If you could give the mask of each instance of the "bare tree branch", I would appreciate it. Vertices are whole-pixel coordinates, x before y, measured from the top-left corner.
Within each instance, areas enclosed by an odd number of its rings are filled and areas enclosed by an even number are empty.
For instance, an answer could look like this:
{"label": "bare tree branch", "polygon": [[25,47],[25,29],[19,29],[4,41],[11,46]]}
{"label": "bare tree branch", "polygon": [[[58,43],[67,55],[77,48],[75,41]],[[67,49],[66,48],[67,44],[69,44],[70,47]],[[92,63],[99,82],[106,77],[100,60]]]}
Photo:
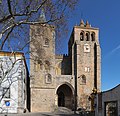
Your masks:
{"label": "bare tree branch", "polygon": [[13,16],[11,6],[11,0],[7,0],[8,5],[8,9],[11,16]]}

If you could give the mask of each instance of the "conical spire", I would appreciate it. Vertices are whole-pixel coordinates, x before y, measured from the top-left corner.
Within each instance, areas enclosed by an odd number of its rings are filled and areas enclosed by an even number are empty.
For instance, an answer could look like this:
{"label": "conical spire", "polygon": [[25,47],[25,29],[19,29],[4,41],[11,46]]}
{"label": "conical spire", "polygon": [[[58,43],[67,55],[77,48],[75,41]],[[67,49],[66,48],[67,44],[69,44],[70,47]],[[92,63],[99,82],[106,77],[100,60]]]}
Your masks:
{"label": "conical spire", "polygon": [[80,25],[82,27],[84,27],[84,22],[81,18]]}
{"label": "conical spire", "polygon": [[44,9],[42,8],[39,20],[41,21],[39,22],[46,22],[46,17],[45,16]]}
{"label": "conical spire", "polygon": [[86,21],[86,27],[90,27],[90,25],[88,21]]}

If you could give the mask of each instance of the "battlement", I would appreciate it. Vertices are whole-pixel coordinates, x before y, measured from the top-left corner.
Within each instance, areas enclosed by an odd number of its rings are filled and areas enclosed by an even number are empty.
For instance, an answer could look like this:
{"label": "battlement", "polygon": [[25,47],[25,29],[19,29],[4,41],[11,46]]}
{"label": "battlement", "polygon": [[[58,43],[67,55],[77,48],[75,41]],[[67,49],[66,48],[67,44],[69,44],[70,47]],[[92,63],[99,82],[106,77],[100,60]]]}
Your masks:
{"label": "battlement", "polygon": [[63,59],[63,57],[69,57],[68,54],[59,54],[54,56],[56,57],[54,58],[59,59]]}
{"label": "battlement", "polygon": [[68,54],[63,54],[64,57],[68,57]]}
{"label": "battlement", "polygon": [[59,54],[54,56],[56,57],[54,58],[59,59],[63,59],[63,54]]}

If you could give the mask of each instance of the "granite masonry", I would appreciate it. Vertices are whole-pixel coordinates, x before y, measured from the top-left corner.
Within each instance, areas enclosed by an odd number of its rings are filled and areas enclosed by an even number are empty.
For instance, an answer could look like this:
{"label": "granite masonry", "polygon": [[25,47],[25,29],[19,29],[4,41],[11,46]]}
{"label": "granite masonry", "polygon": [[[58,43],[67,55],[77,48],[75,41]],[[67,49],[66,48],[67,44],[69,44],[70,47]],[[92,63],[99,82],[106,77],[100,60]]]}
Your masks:
{"label": "granite masonry", "polygon": [[88,20],[85,25],[82,19],[79,26],[74,26],[74,27],[69,40],[68,45],[68,54],[66,55],[56,55],[55,52],[55,27],[52,25],[45,24],[39,25],[41,24],[31,25],[30,28],[30,37],[31,41],[30,46],[30,74],[31,82],[30,80],[31,86],[30,85],[31,91],[31,112],[48,112],[53,111],[58,107],[63,106],[61,107],[66,107],[72,109],[77,109],[79,108],[84,109],[90,111],[91,109],[91,101],[88,99],[92,92],[94,88],[99,92],[101,91],[101,51],[99,41],[99,29],[97,28],[91,27],[91,26],[88,22]]}

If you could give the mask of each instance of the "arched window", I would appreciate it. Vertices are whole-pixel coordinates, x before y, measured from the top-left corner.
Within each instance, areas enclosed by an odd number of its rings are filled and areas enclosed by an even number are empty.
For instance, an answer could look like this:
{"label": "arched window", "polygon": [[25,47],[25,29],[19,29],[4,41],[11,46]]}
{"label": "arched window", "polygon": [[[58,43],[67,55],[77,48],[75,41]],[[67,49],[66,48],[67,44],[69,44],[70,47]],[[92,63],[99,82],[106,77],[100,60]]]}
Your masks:
{"label": "arched window", "polygon": [[50,70],[50,62],[46,60],[45,63],[45,68],[46,70]]}
{"label": "arched window", "polygon": [[95,41],[95,35],[94,31],[91,35],[91,40],[94,41]]}
{"label": "arched window", "polygon": [[62,64],[63,63],[59,62],[58,66],[61,70],[62,66]]}
{"label": "arched window", "polygon": [[52,83],[52,76],[50,74],[46,74],[45,78],[45,82],[49,84],[50,83]]}
{"label": "arched window", "polygon": [[39,71],[41,69],[42,71],[43,67],[43,64],[41,60],[36,59],[34,62],[34,71]]}
{"label": "arched window", "polygon": [[43,68],[43,64],[41,60],[38,60],[38,68],[42,70]]}
{"label": "arched window", "polygon": [[84,39],[84,32],[81,32],[80,35],[80,41],[83,41]]}
{"label": "arched window", "polygon": [[49,46],[49,39],[45,38],[45,45],[48,46]]}
{"label": "arched window", "polygon": [[89,41],[90,40],[90,36],[88,32],[86,34],[86,41]]}

